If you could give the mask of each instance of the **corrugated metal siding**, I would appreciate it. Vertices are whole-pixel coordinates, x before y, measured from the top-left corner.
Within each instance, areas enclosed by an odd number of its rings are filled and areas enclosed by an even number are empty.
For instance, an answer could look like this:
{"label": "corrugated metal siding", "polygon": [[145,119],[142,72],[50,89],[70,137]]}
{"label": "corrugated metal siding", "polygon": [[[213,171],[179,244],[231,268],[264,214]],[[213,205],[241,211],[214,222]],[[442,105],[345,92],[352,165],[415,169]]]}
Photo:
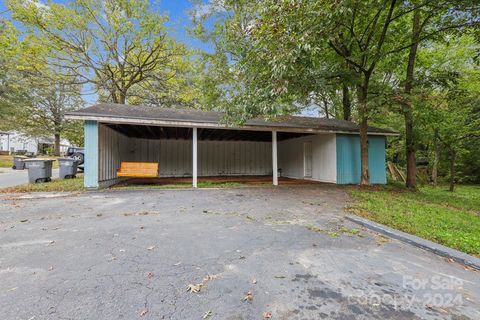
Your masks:
{"label": "corrugated metal siding", "polygon": [[[268,175],[272,174],[271,152],[271,143],[267,142],[221,141],[198,141],[198,176],[205,176],[232,175]],[[192,172],[192,141],[188,140],[162,140],[130,139],[132,144],[133,156],[133,161],[158,162],[160,165],[160,176],[167,177],[172,177],[191,176]]]}
{"label": "corrugated metal siding", "polygon": [[279,168],[282,169],[282,175],[291,178],[304,179],[304,142],[312,141],[312,173],[311,180],[336,183],[336,151],[335,134],[320,134],[282,141],[279,144],[278,158],[279,160]]}
{"label": "corrugated metal siding", "polygon": [[104,125],[100,124],[98,129],[99,161],[99,181],[101,182],[117,178],[116,173],[117,169],[119,168],[122,161],[129,161],[131,158],[129,147],[131,139],[116,131]]}
{"label": "corrugated metal siding", "polygon": [[[337,155],[337,184],[360,184],[361,174],[360,139],[358,135],[342,135],[338,134],[336,139]],[[386,170],[385,147],[385,137],[379,136],[369,136],[369,167],[370,183],[375,184],[386,184]]]}

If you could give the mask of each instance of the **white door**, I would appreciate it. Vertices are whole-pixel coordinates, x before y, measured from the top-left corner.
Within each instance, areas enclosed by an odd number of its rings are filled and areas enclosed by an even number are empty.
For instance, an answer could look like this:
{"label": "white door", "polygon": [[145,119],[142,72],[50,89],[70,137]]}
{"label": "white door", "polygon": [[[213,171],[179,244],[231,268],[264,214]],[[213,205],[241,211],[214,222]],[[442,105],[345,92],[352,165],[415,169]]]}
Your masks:
{"label": "white door", "polygon": [[304,142],[304,177],[309,178],[313,177],[312,176],[312,142],[310,141],[306,141],[308,142]]}

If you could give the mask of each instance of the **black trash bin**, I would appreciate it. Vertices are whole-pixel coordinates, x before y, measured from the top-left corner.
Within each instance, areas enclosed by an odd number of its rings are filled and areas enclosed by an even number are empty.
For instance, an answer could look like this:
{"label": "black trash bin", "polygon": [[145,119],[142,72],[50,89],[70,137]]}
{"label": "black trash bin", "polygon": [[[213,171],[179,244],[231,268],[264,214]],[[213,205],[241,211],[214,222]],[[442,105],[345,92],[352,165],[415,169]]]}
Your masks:
{"label": "black trash bin", "polygon": [[76,159],[70,158],[59,158],[58,160],[60,169],[59,174],[60,179],[69,179],[76,178],[76,175],[78,166],[78,162]]}
{"label": "black trash bin", "polygon": [[24,160],[28,158],[25,156],[14,156],[13,159],[13,164],[12,169],[17,170],[24,170],[25,168],[25,164]]}
{"label": "black trash bin", "polygon": [[36,183],[47,182],[51,181],[52,171],[52,165],[54,160],[44,159],[28,159],[24,161],[25,165],[28,170],[29,182],[32,183]]}

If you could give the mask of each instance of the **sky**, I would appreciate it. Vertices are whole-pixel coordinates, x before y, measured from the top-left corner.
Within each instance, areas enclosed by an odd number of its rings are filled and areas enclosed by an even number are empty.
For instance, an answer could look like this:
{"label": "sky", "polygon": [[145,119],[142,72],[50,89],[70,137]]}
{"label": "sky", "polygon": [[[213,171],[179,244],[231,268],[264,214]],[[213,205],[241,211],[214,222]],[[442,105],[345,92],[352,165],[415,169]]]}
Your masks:
{"label": "sky", "polygon": [[[212,47],[207,44],[200,41],[188,33],[188,29],[192,26],[191,18],[189,14],[193,7],[191,0],[150,0],[152,7],[156,10],[169,15],[170,19],[167,25],[170,35],[182,43],[186,44],[189,48],[200,49],[209,52],[213,51]],[[88,86],[83,87],[83,97],[87,104],[94,104],[98,98],[96,94],[92,94]],[[6,18],[10,18],[11,16],[5,4],[5,0],[0,0],[0,16]],[[202,0],[204,3],[204,9],[208,7],[209,0]],[[62,3],[67,2],[64,0],[56,0],[55,3]],[[45,3],[49,2],[46,0],[40,0],[41,2]]]}
{"label": "sky", "polygon": [[[211,51],[211,47],[194,38],[188,34],[187,29],[192,26],[191,19],[189,16],[189,12],[193,7],[193,6],[190,0],[151,0],[151,4],[155,9],[168,14],[170,18],[170,22],[167,24],[170,30],[170,34],[179,41],[193,48],[201,49],[207,51]],[[3,12],[7,10],[4,0],[0,0],[0,12],[2,17],[10,17],[9,12]],[[58,0],[53,2],[61,3],[66,1]],[[209,0],[205,0],[206,4]],[[46,3],[47,1],[41,1]]]}

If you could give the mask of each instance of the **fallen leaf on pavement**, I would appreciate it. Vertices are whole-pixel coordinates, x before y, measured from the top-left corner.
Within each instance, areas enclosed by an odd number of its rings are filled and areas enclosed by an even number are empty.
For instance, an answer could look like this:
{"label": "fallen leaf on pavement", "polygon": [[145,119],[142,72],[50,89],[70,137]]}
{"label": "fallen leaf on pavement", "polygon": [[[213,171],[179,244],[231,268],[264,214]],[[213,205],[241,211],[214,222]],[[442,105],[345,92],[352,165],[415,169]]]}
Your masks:
{"label": "fallen leaf on pavement", "polygon": [[203,285],[204,284],[189,284],[187,287],[187,292],[195,293],[199,293]]}
{"label": "fallen leaf on pavement", "polygon": [[272,313],[268,311],[264,311],[266,312],[263,312],[263,318],[266,319],[270,319],[272,317]]}
{"label": "fallen leaf on pavement", "polygon": [[251,301],[253,300],[253,296],[252,292],[248,291],[250,292],[247,292],[247,293],[243,300],[246,301],[252,302]]}
{"label": "fallen leaf on pavement", "polygon": [[217,274],[218,275],[207,275],[203,278],[202,283],[204,284],[211,280],[217,279],[221,276]]}

